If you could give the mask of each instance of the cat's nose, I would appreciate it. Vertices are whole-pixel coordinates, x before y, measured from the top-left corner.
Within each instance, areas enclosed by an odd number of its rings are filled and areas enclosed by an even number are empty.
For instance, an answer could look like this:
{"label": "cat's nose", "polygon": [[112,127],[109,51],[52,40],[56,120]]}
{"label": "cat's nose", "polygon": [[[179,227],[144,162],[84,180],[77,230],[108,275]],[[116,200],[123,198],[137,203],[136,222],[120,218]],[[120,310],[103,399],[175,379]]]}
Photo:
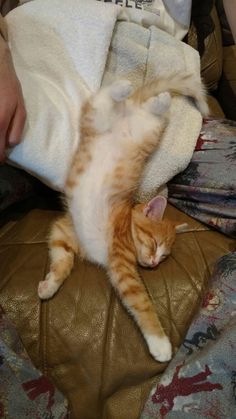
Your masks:
{"label": "cat's nose", "polygon": [[151,266],[154,267],[158,265],[159,261],[154,257],[152,258],[151,259]]}

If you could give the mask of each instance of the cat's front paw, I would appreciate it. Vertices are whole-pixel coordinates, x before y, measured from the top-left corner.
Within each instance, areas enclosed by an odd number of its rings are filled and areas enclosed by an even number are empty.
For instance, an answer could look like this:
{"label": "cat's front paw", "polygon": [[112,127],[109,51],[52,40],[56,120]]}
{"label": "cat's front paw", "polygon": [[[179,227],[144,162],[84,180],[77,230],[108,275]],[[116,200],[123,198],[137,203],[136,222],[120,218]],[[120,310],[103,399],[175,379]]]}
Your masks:
{"label": "cat's front paw", "polygon": [[123,80],[118,80],[113,83],[110,88],[110,93],[113,100],[117,102],[120,102],[126,99],[132,93],[133,89],[132,83],[128,80],[125,80],[121,79]]}
{"label": "cat's front paw", "polygon": [[156,360],[160,362],[165,362],[170,360],[172,356],[172,351],[171,344],[167,336],[162,337],[158,337],[154,335],[147,335],[146,338],[150,353],[154,358]]}
{"label": "cat's front paw", "polygon": [[41,300],[42,299],[48,299],[52,297],[57,291],[58,290],[60,285],[56,282],[54,278],[54,274],[49,272],[47,275],[45,280],[44,281],[40,281],[38,287],[38,294]]}

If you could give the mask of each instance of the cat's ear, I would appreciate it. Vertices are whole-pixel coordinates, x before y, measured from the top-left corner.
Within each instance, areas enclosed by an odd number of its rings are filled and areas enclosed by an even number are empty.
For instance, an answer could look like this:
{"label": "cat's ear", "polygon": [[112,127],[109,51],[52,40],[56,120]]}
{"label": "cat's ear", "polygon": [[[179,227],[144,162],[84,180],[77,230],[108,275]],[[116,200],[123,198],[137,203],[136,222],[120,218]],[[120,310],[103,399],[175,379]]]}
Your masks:
{"label": "cat's ear", "polygon": [[167,204],[167,200],[164,196],[158,195],[151,200],[144,206],[143,211],[144,215],[151,219],[155,221],[159,221],[162,220]]}
{"label": "cat's ear", "polygon": [[189,227],[187,223],[175,223],[175,227],[176,233],[180,233],[189,231]]}

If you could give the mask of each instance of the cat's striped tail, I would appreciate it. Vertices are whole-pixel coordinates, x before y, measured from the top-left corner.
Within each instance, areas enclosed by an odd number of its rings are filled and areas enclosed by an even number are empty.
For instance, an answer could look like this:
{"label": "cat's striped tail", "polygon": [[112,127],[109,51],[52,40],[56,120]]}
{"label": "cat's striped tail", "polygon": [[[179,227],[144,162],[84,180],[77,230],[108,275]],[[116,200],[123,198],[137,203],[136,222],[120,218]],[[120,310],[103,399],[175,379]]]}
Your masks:
{"label": "cat's striped tail", "polygon": [[176,73],[171,75],[157,78],[145,84],[139,88],[133,93],[132,98],[140,102],[143,102],[147,100],[151,97],[159,95],[160,93],[168,91],[172,96],[178,95],[182,95],[190,97],[194,100],[198,109],[203,116],[208,116],[209,110],[207,103],[207,94],[206,89],[202,81],[192,74],[186,73],[180,74],[176,74]]}

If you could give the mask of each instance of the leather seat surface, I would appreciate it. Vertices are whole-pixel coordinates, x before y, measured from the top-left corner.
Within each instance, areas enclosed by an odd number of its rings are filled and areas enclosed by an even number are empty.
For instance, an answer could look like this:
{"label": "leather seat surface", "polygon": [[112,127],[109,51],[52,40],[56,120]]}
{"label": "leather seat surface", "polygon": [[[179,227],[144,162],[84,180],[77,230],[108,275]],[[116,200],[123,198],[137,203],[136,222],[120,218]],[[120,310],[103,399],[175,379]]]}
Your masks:
{"label": "leather seat surface", "polygon": [[[37,283],[44,278],[48,268],[47,236],[50,224],[58,214],[53,211],[33,210],[18,220],[8,222],[0,231],[0,302],[17,328],[24,344],[34,364],[45,373],[50,375],[58,387],[69,399],[74,418],[84,419],[91,418],[137,419],[153,383],[164,370],[166,365],[154,361],[149,354],[145,343],[138,329],[123,307],[110,285],[103,270],[86,262],[77,261],[72,273],[56,296],[48,302],[40,302],[37,296]],[[170,337],[174,348],[178,347],[200,303],[202,295],[216,260],[231,249],[235,242],[215,231],[209,231],[206,227],[168,205],[169,218],[188,223],[190,231],[178,235],[171,256],[155,270],[140,269],[141,274],[166,331]]]}

